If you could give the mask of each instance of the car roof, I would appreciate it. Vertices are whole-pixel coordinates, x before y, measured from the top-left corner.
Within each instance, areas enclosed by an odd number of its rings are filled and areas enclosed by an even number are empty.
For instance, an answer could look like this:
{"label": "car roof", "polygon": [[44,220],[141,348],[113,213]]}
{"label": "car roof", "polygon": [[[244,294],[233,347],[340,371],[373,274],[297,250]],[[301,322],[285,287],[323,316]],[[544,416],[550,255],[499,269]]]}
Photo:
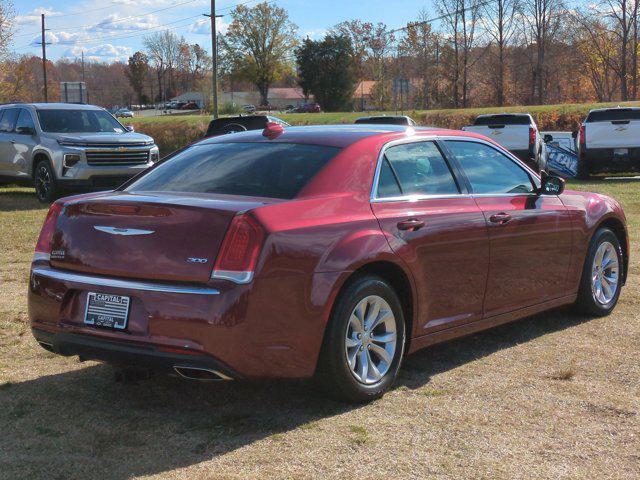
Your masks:
{"label": "car roof", "polygon": [[49,109],[56,110],[103,110],[102,108],[97,106],[84,104],[58,103],[15,103],[2,105],[0,107],[33,107],[39,110],[45,110]]}
{"label": "car roof", "polygon": [[[198,145],[218,143],[265,142],[299,143],[332,146],[343,148],[365,138],[376,136],[395,135],[403,133],[428,132],[435,134],[450,134],[455,131],[433,127],[410,127],[401,125],[350,124],[346,125],[330,125],[285,127],[284,132],[273,139],[266,138],[263,134],[263,130],[254,130],[204,139],[196,144]],[[474,137],[475,135],[465,132],[465,136]],[[458,135],[463,132],[454,132]]]}
{"label": "car roof", "polygon": [[619,110],[629,110],[636,111],[640,110],[640,107],[626,106],[618,106],[616,107],[611,107],[595,109],[590,110],[589,113],[596,112],[618,111]]}

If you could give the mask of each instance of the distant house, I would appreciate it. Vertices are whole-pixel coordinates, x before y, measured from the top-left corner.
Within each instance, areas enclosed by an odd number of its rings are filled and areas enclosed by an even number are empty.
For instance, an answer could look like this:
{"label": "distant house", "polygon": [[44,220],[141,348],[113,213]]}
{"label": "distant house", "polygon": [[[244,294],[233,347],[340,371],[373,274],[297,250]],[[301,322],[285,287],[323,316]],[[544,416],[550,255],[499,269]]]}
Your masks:
{"label": "distant house", "polygon": [[268,101],[270,106],[275,108],[282,109],[292,106],[296,107],[304,104],[312,100],[305,98],[305,97],[301,88],[295,87],[289,87],[287,88],[270,88],[268,96]]}
{"label": "distant house", "polygon": [[204,96],[202,92],[186,92],[173,98],[170,100],[174,101],[186,103],[194,102],[199,106],[197,107],[201,109],[205,107]]}

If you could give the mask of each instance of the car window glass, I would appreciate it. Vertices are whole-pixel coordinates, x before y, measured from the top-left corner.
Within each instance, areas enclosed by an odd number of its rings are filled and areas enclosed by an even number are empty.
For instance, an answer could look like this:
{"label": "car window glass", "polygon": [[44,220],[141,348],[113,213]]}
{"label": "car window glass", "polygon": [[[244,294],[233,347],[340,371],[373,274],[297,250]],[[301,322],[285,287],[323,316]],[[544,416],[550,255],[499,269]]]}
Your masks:
{"label": "car window glass", "polygon": [[287,143],[234,143],[197,144],[166,160],[141,177],[128,187],[126,191],[154,191],[208,193],[288,199],[294,198],[340,149],[335,147]]}
{"label": "car window glass", "polygon": [[402,195],[402,191],[389,164],[388,159],[383,158],[380,171],[378,184],[377,195],[378,198],[387,198]]}
{"label": "car window glass", "polygon": [[19,113],[16,125],[16,130],[22,127],[30,128],[35,132],[35,125],[32,118],[30,113],[25,109],[20,109],[20,113]]}
{"label": "car window glass", "polygon": [[454,194],[459,193],[458,187],[446,162],[436,145],[432,142],[415,142],[391,147],[386,150],[385,155],[389,162],[399,181],[403,195],[431,195]]}
{"label": "car window glass", "polygon": [[514,161],[494,148],[482,143],[465,141],[446,141],[446,144],[461,165],[471,184],[474,193],[481,194],[528,193],[535,191],[528,173]]}
{"label": "car window glass", "polygon": [[38,116],[42,130],[46,132],[57,133],[122,133],[125,131],[121,124],[108,112],[101,110],[89,110],[43,109],[36,112]]}
{"label": "car window glass", "polygon": [[0,131],[5,133],[13,131],[17,119],[18,109],[12,108],[5,110],[1,120],[0,121]]}

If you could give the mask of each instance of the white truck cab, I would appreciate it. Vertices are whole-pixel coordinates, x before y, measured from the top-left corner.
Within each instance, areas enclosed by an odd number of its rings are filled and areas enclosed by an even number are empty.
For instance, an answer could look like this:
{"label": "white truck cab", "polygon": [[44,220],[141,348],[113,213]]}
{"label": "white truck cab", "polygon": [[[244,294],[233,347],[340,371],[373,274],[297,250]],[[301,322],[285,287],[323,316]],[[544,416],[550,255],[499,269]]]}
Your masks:
{"label": "white truck cab", "polygon": [[640,173],[640,107],[618,107],[591,110],[583,123],[577,136],[579,156],[578,167],[578,178],[586,179],[595,174],[603,174]]}
{"label": "white truck cab", "polygon": [[475,120],[473,125],[461,128],[462,130],[481,134],[490,138],[508,150],[538,172],[546,168],[546,148],[542,137],[534,120],[530,114],[522,113],[502,113],[500,114],[487,114],[478,116]]}

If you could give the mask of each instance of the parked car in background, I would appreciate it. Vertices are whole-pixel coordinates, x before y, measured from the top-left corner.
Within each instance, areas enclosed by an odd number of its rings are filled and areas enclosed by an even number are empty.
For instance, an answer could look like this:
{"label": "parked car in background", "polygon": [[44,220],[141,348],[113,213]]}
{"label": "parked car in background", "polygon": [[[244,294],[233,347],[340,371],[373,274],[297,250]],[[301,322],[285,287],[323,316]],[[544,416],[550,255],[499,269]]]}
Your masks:
{"label": "parked car in background", "polygon": [[478,133],[490,138],[503,146],[538,172],[546,168],[546,149],[543,139],[538,130],[536,123],[530,114],[504,114],[488,114],[478,116],[472,126],[463,127],[463,131]]}
{"label": "parked car in background", "polygon": [[34,184],[38,199],[42,202],[52,202],[60,193],[85,189],[102,189],[113,188],[146,169],[159,159],[159,150],[151,137],[130,131],[105,110],[96,106],[56,103],[0,105],[0,178]]}
{"label": "parked car in background", "polygon": [[607,174],[640,173],[640,108],[634,107],[620,107],[591,110],[580,128],[577,138],[579,156],[578,167],[578,178],[586,179],[595,174]]}
{"label": "parked car in background", "polygon": [[394,125],[417,126],[416,122],[409,116],[392,116],[380,115],[378,116],[373,116],[363,117],[356,119],[355,124],[375,124]]}
{"label": "parked car in background", "polygon": [[321,113],[322,111],[320,105],[316,103],[309,103],[294,108],[288,113]]}
{"label": "parked car in background", "polygon": [[197,103],[195,102],[188,102],[186,103],[180,107],[183,110],[195,110],[199,109],[199,107]]}
{"label": "parked car in background", "polygon": [[205,138],[215,136],[237,133],[249,130],[262,130],[266,127],[268,123],[273,122],[285,126],[290,126],[288,123],[276,117],[265,115],[249,115],[245,116],[224,117],[212,120],[209,125]]}
{"label": "parked car in background", "polygon": [[118,109],[115,113],[114,116],[118,118],[133,118],[134,114],[132,110],[125,108],[120,108],[122,109]]}
{"label": "parked car in background", "polygon": [[607,315],[614,309],[627,274],[629,246],[624,213],[615,199],[593,193],[565,192],[562,178],[538,175],[498,144],[472,133],[388,125],[284,127],[272,122],[267,129],[205,139],[160,163],[114,192],[62,199],[51,206],[38,240],[30,277],[28,301],[32,333],[45,350],[126,365],[154,367],[196,379],[315,378],[342,401],[363,402],[379,397],[392,386],[405,353],[557,307],[572,304],[588,315]]}
{"label": "parked car in background", "polygon": [[251,104],[246,104],[248,105],[243,105],[242,109],[246,112],[248,113],[252,113],[255,112],[256,108],[255,105]]}

